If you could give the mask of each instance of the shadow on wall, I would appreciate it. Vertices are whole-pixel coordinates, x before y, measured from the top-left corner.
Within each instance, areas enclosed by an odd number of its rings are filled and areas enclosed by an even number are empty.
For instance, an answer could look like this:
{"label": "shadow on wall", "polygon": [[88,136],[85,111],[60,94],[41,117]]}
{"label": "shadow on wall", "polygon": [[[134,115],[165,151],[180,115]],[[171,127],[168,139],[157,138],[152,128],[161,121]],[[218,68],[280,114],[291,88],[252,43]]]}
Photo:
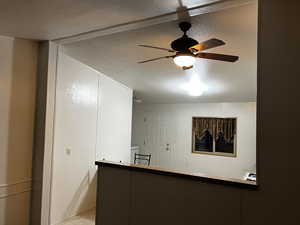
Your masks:
{"label": "shadow on wall", "polygon": [[[90,177],[90,173],[88,172],[81,182],[69,205],[63,216],[63,218],[68,219],[71,217],[78,215],[87,211],[89,211],[95,208],[96,204],[95,200],[96,200],[96,190],[97,178],[96,173]],[[94,199],[94,201],[91,201],[91,199]]]}
{"label": "shadow on wall", "polygon": [[[30,198],[31,182],[32,158],[35,108],[36,70],[37,54],[37,43],[30,41],[14,39],[10,39],[11,50],[5,57],[11,56],[8,62],[10,67],[7,73],[3,74],[5,79],[1,92],[3,92],[4,102],[1,102],[1,118],[4,112],[8,117],[0,119],[8,119],[2,122],[7,124],[1,128],[1,132],[6,136],[4,140],[6,143],[5,149],[1,151],[1,158],[4,155],[6,166],[5,170],[6,176],[4,180],[6,184],[6,190],[5,197],[0,198],[1,204],[0,209],[4,215],[0,220],[0,225],[29,225]],[[8,66],[5,58],[5,63],[4,67]],[[1,77],[1,82],[3,81]]]}

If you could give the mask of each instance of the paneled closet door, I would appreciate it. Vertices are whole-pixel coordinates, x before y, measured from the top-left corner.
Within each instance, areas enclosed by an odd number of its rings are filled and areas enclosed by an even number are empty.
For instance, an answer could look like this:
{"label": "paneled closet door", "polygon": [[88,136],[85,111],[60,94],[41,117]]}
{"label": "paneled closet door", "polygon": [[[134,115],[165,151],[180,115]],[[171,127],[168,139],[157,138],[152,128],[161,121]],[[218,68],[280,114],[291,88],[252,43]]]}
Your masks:
{"label": "paneled closet door", "polygon": [[142,149],[143,153],[152,155],[151,161],[151,165],[164,168],[170,168],[172,161],[173,156],[172,153],[173,149],[172,149],[174,145],[172,139],[172,127],[169,126],[169,117],[168,113],[162,114],[155,113],[155,111],[149,111],[144,113],[144,132],[143,130],[144,136],[144,141]]}

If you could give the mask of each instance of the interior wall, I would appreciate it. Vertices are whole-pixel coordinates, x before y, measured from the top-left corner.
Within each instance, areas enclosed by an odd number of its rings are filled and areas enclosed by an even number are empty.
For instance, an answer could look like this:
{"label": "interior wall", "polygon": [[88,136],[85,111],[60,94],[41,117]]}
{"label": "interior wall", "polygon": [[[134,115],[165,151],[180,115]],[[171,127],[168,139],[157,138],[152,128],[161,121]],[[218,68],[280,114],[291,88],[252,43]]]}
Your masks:
{"label": "interior wall", "polygon": [[[209,103],[187,104],[135,104],[133,114],[133,145],[138,145],[141,152],[147,154],[152,153],[151,165],[171,169],[213,176],[218,176],[230,178],[242,179],[246,172],[255,171],[256,165],[256,103],[252,102],[248,103]],[[192,153],[192,117],[237,117],[237,157],[229,157]],[[167,151],[167,144],[169,144],[169,148]]]}
{"label": "interior wall", "polygon": [[97,159],[103,159],[118,162],[130,162],[131,133],[132,121],[132,102],[133,94],[132,90],[116,81],[106,76],[99,76],[99,96],[100,108],[98,118],[98,124],[97,151]]}
{"label": "interior wall", "polygon": [[33,41],[23,40],[0,36],[0,109],[0,204],[0,225],[29,225],[29,209],[30,205],[32,157],[34,125],[35,103],[36,76],[38,44]]}
{"label": "interior wall", "polygon": [[95,160],[105,156],[109,160],[126,161],[130,155],[131,128],[132,98],[132,90],[113,80],[80,62],[66,55],[60,51],[58,58],[55,113],[54,138],[53,165],[51,199],[51,209],[50,224],[56,224],[82,212],[94,208],[96,204],[96,196],[95,192],[96,184],[96,168],[94,164]]}

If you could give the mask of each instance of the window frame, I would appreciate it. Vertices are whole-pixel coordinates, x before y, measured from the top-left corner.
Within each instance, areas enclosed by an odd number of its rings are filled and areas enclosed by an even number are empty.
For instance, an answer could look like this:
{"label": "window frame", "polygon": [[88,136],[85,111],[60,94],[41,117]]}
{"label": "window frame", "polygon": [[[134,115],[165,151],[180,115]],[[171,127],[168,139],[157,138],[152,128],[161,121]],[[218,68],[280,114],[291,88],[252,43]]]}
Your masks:
{"label": "window frame", "polygon": [[[237,156],[237,139],[238,127],[237,129],[238,118],[236,117],[207,117],[193,116],[192,119],[192,140],[191,153],[207,155],[220,156],[236,158]],[[213,139],[213,152],[197,151],[195,151],[195,138],[193,124],[193,120],[198,118],[207,119],[235,119],[236,121],[236,132],[234,136],[234,152],[232,153],[217,152],[215,151],[216,141],[214,137]]]}

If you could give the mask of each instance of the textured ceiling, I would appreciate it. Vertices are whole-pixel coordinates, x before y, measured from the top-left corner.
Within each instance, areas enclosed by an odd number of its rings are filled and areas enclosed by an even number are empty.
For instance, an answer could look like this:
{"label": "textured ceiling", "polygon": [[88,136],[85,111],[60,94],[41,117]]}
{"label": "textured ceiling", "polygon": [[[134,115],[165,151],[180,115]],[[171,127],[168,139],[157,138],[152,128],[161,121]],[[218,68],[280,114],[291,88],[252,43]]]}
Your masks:
{"label": "textured ceiling", "polygon": [[[116,25],[160,15],[176,11],[179,4],[177,0],[26,0],[0,0],[0,35],[4,35],[32,39],[45,39],[50,40],[93,30]],[[212,2],[217,0],[182,0],[184,5],[188,7],[193,7]]]}
{"label": "textured ceiling", "polygon": [[[198,59],[194,69],[184,71],[175,66],[171,59],[165,59],[145,64],[137,64],[138,61],[160,56],[168,55],[168,52],[152,49],[147,49],[135,46],[138,44],[149,44],[164,47],[169,47],[170,42],[181,35],[176,22],[171,22],[140,29],[115,34],[78,42],[64,46],[64,51],[71,56],[115,79],[134,89],[138,98],[140,98],[145,102],[160,103],[205,102],[239,102],[256,101],[257,35],[257,5],[253,3],[247,5],[216,12],[193,17],[192,20],[193,28],[188,34],[199,41],[201,41],[211,38],[219,38],[225,41],[227,45],[210,50],[212,52],[228,54],[232,54],[240,56],[240,60],[235,63],[228,63],[202,59]],[[192,78],[196,76],[207,89],[201,97],[192,97],[181,87]]]}

